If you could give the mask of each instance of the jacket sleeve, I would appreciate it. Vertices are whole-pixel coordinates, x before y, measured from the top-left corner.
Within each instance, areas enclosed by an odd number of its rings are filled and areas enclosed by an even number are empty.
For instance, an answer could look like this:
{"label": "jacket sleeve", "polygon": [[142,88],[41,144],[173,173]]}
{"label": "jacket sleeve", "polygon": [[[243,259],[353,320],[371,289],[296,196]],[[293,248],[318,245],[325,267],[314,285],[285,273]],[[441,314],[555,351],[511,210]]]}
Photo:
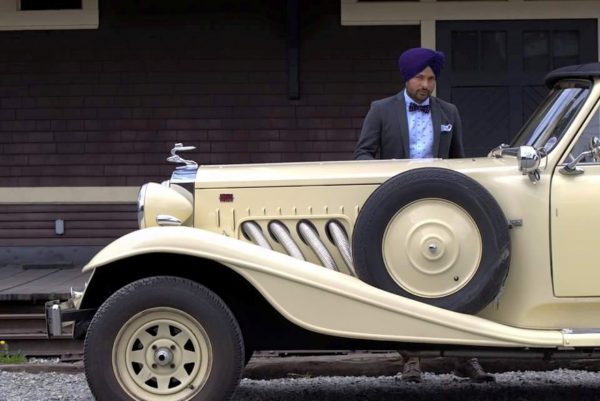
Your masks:
{"label": "jacket sleeve", "polygon": [[465,156],[463,145],[462,136],[462,123],[459,112],[456,106],[453,105],[454,124],[454,128],[452,138],[449,149],[449,158],[464,158]]}
{"label": "jacket sleeve", "polygon": [[363,122],[361,133],[354,152],[353,158],[358,160],[375,159],[380,148],[382,123],[379,108],[374,104],[372,104]]}

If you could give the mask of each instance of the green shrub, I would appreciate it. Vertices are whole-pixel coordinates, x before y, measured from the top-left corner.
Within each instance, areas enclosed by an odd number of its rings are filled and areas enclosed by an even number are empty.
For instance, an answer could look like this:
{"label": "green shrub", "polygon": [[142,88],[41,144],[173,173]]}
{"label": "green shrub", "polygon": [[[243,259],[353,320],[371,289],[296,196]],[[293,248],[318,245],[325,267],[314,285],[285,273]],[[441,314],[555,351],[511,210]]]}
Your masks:
{"label": "green shrub", "polygon": [[10,352],[8,343],[4,340],[0,340],[0,364],[17,364],[26,363],[27,359],[23,353],[19,351],[15,352]]}

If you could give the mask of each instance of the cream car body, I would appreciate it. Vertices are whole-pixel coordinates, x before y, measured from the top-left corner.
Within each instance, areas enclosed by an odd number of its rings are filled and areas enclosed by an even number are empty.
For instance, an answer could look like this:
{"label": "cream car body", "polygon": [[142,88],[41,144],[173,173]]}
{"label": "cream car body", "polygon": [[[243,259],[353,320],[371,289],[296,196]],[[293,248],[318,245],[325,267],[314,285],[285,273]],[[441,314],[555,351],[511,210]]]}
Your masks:
{"label": "cream car body", "polygon": [[[511,149],[496,150],[495,156],[452,160],[390,160],[210,166],[198,166],[172,152],[174,161],[185,163],[167,183],[145,185],[140,194],[140,221],[143,228],[116,240],[95,256],[85,269],[94,272],[79,307],[92,315],[112,293],[130,282],[148,277],[173,275],[202,284],[222,298],[239,322],[247,350],[269,348],[269,341],[244,332],[256,316],[238,304],[239,287],[250,286],[282,317],[294,327],[332,339],[364,341],[375,348],[395,346],[443,352],[447,348],[502,352],[537,352],[544,355],[600,346],[600,270],[594,256],[600,194],[600,165],[595,157],[576,166],[582,171],[576,175],[573,161],[585,136],[599,136],[600,65],[594,64],[586,75],[575,68],[549,76],[549,81],[570,78],[579,85],[587,79],[589,89],[557,139],[545,137],[545,151],[535,151],[542,162],[527,171],[528,156],[510,157]],[[433,168],[452,171],[474,180],[491,195],[505,216],[510,238],[510,269],[493,301],[475,315],[455,312],[376,288],[360,279],[332,237],[328,223],[336,221],[351,241],[357,220],[368,198],[390,179],[409,171]],[[467,267],[457,264],[445,270],[417,275],[406,286],[395,267],[387,268],[396,281],[425,298],[439,291],[446,296],[458,293],[476,271],[482,246],[476,226],[467,236],[439,241],[443,249],[457,248],[457,259],[467,254]],[[404,246],[395,232],[411,231],[417,222],[406,223],[402,214],[408,207],[410,220],[422,215],[445,227],[458,219],[468,227],[472,224],[461,208],[427,197],[397,212],[384,233],[382,248],[384,261],[429,258],[438,242],[423,250]],[[279,222],[306,261],[285,254],[290,251],[275,238],[270,222]],[[153,389],[130,384],[126,378],[139,373],[115,373],[122,388],[132,399],[143,398]],[[298,227],[301,222],[308,223],[333,261],[325,262]],[[431,276],[454,277],[456,289],[450,281],[448,289],[431,288]],[[255,244],[244,223],[251,223],[273,250]],[[547,131],[558,129],[542,117],[529,123],[532,131],[546,124]],[[278,340],[272,346],[306,347],[308,343]],[[199,395],[179,393],[179,397],[190,399]],[[536,150],[523,143],[519,151]],[[239,283],[228,289],[228,279]],[[58,317],[49,312],[51,322]]]}

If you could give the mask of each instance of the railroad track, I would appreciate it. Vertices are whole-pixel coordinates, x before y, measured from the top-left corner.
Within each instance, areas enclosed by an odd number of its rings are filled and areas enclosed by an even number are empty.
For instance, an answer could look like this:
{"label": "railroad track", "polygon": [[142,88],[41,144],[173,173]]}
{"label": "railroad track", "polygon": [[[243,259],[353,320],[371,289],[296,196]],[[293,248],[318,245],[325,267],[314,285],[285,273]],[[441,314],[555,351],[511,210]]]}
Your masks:
{"label": "railroad track", "polygon": [[[50,340],[47,335],[47,330],[44,312],[40,313],[44,305],[30,305],[6,304],[0,306],[0,339],[8,343],[10,352],[18,352],[28,357],[58,357],[63,362],[75,361],[83,359],[83,340],[73,340],[72,335],[73,329],[71,325],[64,326],[62,334]],[[313,356],[340,355],[349,354],[346,350],[320,352],[312,350],[308,351],[297,350],[291,351],[259,351],[254,354],[264,358],[277,359],[283,357],[303,356],[308,357]]]}
{"label": "railroad track", "polygon": [[83,341],[72,339],[72,327],[68,326],[63,328],[63,333],[59,336],[50,340],[47,335],[47,331],[45,321],[45,317],[43,313],[5,313],[0,315],[0,340],[6,341],[9,348],[9,352],[19,352],[28,357],[58,357],[62,360],[73,360],[80,359],[83,352]]}

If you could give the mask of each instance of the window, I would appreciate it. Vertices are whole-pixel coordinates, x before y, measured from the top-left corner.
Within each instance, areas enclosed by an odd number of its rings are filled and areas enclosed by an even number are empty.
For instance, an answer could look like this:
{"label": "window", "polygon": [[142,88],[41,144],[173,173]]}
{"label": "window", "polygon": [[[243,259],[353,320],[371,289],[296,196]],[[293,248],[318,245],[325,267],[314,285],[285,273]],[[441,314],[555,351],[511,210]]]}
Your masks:
{"label": "window", "polygon": [[98,0],[0,0],[0,30],[38,30],[61,29],[97,29],[99,20],[98,11]]}
{"label": "window", "polygon": [[551,91],[543,102],[521,130],[511,145],[511,147],[516,147],[524,145],[529,145],[538,148],[543,148],[548,152],[550,152],[570,126],[588,96],[590,91],[588,83],[581,83],[577,81],[571,82],[562,81],[559,86]]}
{"label": "window", "polygon": [[[573,160],[583,152],[590,150],[590,144],[593,137],[600,137],[600,109],[597,109],[592,118],[589,122],[584,131],[578,139],[576,143],[571,150],[566,160],[567,163]],[[580,162],[583,163],[590,163],[594,162],[591,155],[583,158]]]}
{"label": "window", "polygon": [[50,10],[82,10],[82,0],[20,0],[20,4],[19,11]]}

